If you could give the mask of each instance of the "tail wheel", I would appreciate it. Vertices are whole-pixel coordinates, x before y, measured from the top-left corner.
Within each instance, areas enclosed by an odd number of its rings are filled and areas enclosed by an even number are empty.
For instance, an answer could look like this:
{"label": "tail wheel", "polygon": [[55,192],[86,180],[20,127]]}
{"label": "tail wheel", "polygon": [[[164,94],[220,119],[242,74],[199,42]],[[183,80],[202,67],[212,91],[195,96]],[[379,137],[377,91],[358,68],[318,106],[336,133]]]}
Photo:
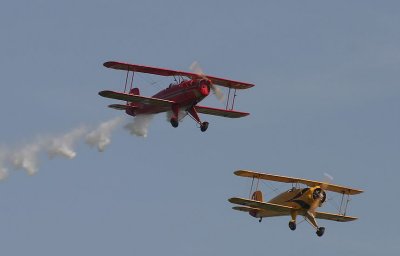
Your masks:
{"label": "tail wheel", "polygon": [[290,230],[294,231],[296,228],[296,222],[295,221],[291,221],[290,220],[289,225]]}
{"label": "tail wheel", "polygon": [[321,237],[324,233],[325,229],[324,227],[319,227],[316,232],[317,236]]}
{"label": "tail wheel", "polygon": [[178,127],[179,123],[177,119],[175,118],[171,118],[170,121],[171,125],[175,128]]}
{"label": "tail wheel", "polygon": [[205,132],[208,128],[209,123],[207,122],[203,122],[202,124],[201,122],[200,128],[202,132]]}

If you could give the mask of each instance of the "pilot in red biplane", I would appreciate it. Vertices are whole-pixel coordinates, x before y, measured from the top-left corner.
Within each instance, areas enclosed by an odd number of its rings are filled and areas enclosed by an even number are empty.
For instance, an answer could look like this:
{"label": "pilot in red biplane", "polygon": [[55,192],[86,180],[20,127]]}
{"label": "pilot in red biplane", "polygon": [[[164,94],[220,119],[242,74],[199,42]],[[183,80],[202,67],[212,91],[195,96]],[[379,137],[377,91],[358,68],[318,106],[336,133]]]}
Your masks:
{"label": "pilot in red biplane", "polygon": [[[104,67],[127,71],[127,73],[124,92],[116,92],[107,90],[99,92],[99,95],[108,98],[126,101],[126,104],[113,104],[108,107],[119,110],[124,110],[129,115],[134,116],[146,114],[155,114],[163,112],[171,112],[170,122],[173,127],[178,127],[179,123],[179,112],[183,110],[195,120],[200,126],[202,132],[206,131],[208,127],[209,122],[201,122],[198,113],[233,118],[240,118],[250,114],[233,110],[236,94],[236,90],[250,88],[254,86],[253,84],[241,82],[205,75],[200,71],[192,73],[139,65],[116,62],[105,62]],[[169,87],[157,93],[151,97],[145,97],[140,95],[139,88],[132,88],[134,72],[138,72],[163,76],[179,77],[179,82],[169,85]],[[219,89],[215,86],[217,85],[229,88],[228,96],[226,102],[226,108],[222,109],[196,105],[201,101],[208,96],[211,89],[218,97],[220,94]],[[129,74],[132,71],[132,79],[130,84],[130,88],[126,94]],[[231,90],[233,90],[233,94],[231,98]]]}

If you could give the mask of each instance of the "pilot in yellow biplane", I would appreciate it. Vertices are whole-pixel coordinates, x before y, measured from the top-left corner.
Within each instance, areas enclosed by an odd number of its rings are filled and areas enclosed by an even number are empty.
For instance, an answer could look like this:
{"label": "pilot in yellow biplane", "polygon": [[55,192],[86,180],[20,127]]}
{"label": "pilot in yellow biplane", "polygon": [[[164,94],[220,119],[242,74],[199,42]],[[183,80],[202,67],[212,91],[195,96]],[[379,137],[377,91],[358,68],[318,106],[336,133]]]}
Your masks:
{"label": "pilot in yellow biplane", "polygon": [[[252,183],[250,193],[253,196],[249,199],[234,197],[227,201],[241,206],[234,206],[233,209],[240,211],[247,212],[252,216],[259,219],[259,223],[264,217],[287,216],[292,216],[288,226],[292,230],[296,230],[296,218],[299,214],[316,229],[316,234],[322,237],[326,228],[318,226],[316,218],[342,222],[352,221],[358,219],[355,217],[347,216],[346,213],[350,195],[360,194],[364,191],[356,189],[330,184],[326,182],[315,181],[298,178],[262,173],[255,172],[247,170],[238,170],[233,173],[238,176],[252,178]],[[264,202],[262,193],[258,188],[259,179],[264,180],[288,183],[292,183],[291,189],[278,195],[267,202]],[[339,214],[315,211],[327,200],[326,191],[330,191],[342,194],[340,206]],[[302,189],[299,184],[307,185]],[[256,180],[256,185],[253,184]]]}

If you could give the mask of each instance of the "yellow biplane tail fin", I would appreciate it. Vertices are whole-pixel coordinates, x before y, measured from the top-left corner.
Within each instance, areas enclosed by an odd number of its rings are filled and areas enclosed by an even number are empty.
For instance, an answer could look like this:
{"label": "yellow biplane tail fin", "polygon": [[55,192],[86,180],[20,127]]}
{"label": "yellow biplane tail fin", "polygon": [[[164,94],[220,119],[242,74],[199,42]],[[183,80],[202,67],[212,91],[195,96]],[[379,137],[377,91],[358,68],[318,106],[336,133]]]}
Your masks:
{"label": "yellow biplane tail fin", "polygon": [[255,201],[263,202],[263,196],[262,191],[256,190],[258,191],[254,191],[252,195],[251,199]]}

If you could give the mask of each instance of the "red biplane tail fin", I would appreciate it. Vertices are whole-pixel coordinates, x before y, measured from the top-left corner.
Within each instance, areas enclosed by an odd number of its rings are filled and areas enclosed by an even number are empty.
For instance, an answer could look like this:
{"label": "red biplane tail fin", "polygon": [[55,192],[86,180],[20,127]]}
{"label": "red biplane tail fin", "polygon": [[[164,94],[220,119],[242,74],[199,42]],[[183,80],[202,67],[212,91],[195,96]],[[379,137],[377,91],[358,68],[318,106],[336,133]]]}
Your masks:
{"label": "red biplane tail fin", "polygon": [[261,191],[257,190],[258,191],[254,191],[252,195],[251,199],[255,201],[263,202],[263,195]]}
{"label": "red biplane tail fin", "polygon": [[140,91],[139,88],[133,88],[130,90],[130,94],[135,95],[140,95]]}

